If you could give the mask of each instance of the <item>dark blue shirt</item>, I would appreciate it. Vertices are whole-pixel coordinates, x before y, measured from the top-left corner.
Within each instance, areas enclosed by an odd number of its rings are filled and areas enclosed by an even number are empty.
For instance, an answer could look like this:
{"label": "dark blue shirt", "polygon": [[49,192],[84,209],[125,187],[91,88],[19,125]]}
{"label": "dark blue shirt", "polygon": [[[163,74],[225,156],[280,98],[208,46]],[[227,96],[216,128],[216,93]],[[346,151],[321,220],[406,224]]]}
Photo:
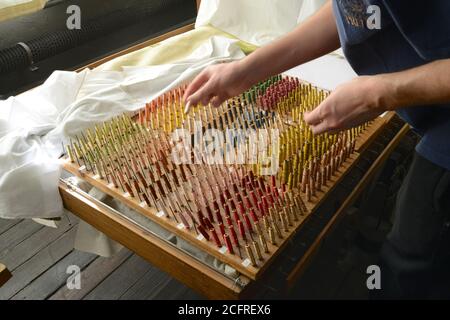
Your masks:
{"label": "dark blue shirt", "polygon": [[[333,0],[333,8],[335,15],[342,47],[347,59],[355,71],[361,75],[372,75],[382,73],[396,72],[415,67],[440,59],[450,58],[450,0],[440,0],[422,1],[416,0]],[[415,129],[423,137],[415,149],[419,154],[438,165],[450,170],[450,104],[444,105],[416,106],[399,109],[397,113]],[[366,12],[369,5],[377,5],[380,9],[381,29],[368,29],[367,19],[372,15]]]}

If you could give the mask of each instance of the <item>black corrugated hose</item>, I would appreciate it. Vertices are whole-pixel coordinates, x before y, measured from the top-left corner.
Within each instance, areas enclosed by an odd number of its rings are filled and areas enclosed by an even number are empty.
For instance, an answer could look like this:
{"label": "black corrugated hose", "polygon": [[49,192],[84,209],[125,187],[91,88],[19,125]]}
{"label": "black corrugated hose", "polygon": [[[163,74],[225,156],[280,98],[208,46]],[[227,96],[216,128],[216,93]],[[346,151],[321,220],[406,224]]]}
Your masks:
{"label": "black corrugated hose", "polygon": [[97,18],[82,23],[81,29],[77,29],[73,30],[65,29],[47,33],[29,41],[25,41],[12,47],[0,50],[0,74],[22,69],[30,66],[32,62],[38,62],[75,47],[84,43],[90,41],[119,29],[139,22],[144,19],[148,19],[170,6],[183,1],[184,0],[141,0],[135,5],[122,10],[118,10]]}

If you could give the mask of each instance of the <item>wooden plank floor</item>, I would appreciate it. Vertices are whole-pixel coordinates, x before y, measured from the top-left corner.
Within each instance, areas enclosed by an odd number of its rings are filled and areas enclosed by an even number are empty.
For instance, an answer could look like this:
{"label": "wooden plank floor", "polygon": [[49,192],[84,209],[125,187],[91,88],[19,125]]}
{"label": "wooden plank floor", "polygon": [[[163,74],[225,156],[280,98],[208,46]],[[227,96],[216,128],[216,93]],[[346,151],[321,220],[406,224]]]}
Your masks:
{"label": "wooden plank floor", "polygon": [[[168,275],[125,248],[113,257],[106,258],[72,249],[78,223],[78,219],[72,215],[63,217],[58,229],[45,227],[30,220],[10,220],[0,219],[0,261],[7,266],[13,276],[4,286],[0,287],[0,300],[13,299],[44,299],[65,300],[88,299],[134,299],[138,300],[155,299],[201,299],[202,297]],[[81,289],[70,290],[65,284],[69,275],[66,271],[69,265],[78,265],[81,270]]]}
{"label": "wooden plank floor", "polygon": [[[111,258],[106,258],[72,249],[78,223],[78,219],[71,215],[63,219],[57,229],[42,226],[30,220],[19,220],[15,221],[0,219],[0,262],[6,265],[14,276],[0,288],[0,300],[13,299],[49,299],[54,300],[107,299],[111,300],[126,299],[137,300],[160,299],[174,300],[193,299],[203,299],[199,295],[125,248]],[[314,261],[312,267],[308,269],[307,274],[288,298],[293,299],[339,299],[347,297],[353,299],[366,299],[367,293],[363,286],[366,274],[364,266],[375,263],[375,257],[363,253],[355,254],[355,250],[347,250],[346,257],[351,256],[349,261],[342,265],[342,257],[337,253],[343,251],[337,249],[348,245],[343,236],[344,232],[340,229],[327,244],[331,244],[329,250],[322,250],[321,258]],[[81,270],[81,289],[72,291],[65,285],[69,276],[66,272],[68,265],[78,265]]]}
{"label": "wooden plank floor", "polygon": [[[60,300],[99,299],[133,299],[137,300],[158,299],[203,299],[199,295],[125,248],[111,258],[105,258],[72,249],[79,220],[71,215],[69,219],[63,219],[58,229],[43,227],[30,220],[14,221],[0,219],[0,262],[6,265],[14,276],[0,288],[0,300],[9,299],[45,299]],[[368,293],[366,286],[366,268],[369,264],[377,264],[377,254],[361,251],[355,240],[348,240],[355,237],[354,223],[347,222],[345,218],[342,224],[324,244],[320,254],[287,298],[292,299],[367,299]],[[81,269],[81,288],[77,290],[69,290],[65,284],[69,276],[66,272],[68,265],[77,264]],[[279,294],[266,297],[278,299]],[[379,232],[384,234],[387,229]]]}

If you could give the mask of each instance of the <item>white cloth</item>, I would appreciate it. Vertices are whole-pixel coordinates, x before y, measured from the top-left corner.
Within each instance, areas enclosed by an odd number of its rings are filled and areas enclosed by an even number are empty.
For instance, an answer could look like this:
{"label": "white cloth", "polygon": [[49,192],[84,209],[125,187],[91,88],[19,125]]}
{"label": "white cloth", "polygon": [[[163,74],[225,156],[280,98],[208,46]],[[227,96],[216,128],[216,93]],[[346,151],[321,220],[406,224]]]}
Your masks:
{"label": "white cloth", "polygon": [[23,15],[29,14],[38,10],[43,9],[47,1],[48,0],[0,0],[0,22],[6,21],[6,20]]}
{"label": "white cloth", "polygon": [[311,61],[305,64],[298,66],[287,71],[286,74],[292,76],[297,77],[314,85],[320,88],[328,90],[334,90],[338,85],[351,80],[357,76],[354,71],[346,60],[340,56],[335,54],[329,54]]}
{"label": "white cloth", "polygon": [[223,0],[202,0],[199,10],[196,22],[196,27],[211,25],[217,28],[233,35],[240,39],[256,45],[261,46],[266,44],[294,29],[298,24],[303,21],[320,8],[327,0]]}
{"label": "white cloth", "polygon": [[96,123],[105,121],[116,115],[143,107],[145,103],[167,90],[175,87],[193,77],[208,65],[224,61],[229,61],[243,58],[244,54],[234,40],[217,36],[210,39],[194,51],[184,60],[171,64],[141,68],[129,67],[117,72],[96,70],[77,73],[57,71],[40,87],[0,103],[0,218],[45,218],[61,216],[62,206],[58,190],[58,180],[60,176],[60,166],[58,160],[62,150],[61,143],[67,138]]}
{"label": "white cloth", "polygon": [[3,0],[1,1],[0,2],[0,9],[4,9],[5,8],[14,6],[26,3],[32,2],[32,0]]}

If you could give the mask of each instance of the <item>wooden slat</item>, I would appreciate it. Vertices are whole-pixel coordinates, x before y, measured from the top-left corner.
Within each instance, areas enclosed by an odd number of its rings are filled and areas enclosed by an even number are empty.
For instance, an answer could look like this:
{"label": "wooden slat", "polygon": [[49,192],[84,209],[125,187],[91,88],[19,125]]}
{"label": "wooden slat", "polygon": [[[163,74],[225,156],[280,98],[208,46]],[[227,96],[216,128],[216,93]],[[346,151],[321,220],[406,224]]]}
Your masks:
{"label": "wooden slat", "polygon": [[4,219],[0,218],[0,235],[2,234],[23,220],[19,219]]}
{"label": "wooden slat", "polygon": [[181,294],[178,295],[176,299],[179,300],[203,300],[205,299],[192,290],[186,287],[185,286],[185,290],[182,291]]}
{"label": "wooden slat", "polygon": [[0,235],[0,259],[2,259],[17,245],[44,227],[44,226],[34,222],[34,221],[28,219],[20,222]]}
{"label": "wooden slat", "polygon": [[10,270],[13,271],[19,266],[36,254],[51,243],[57,239],[68,230],[74,226],[69,223],[68,219],[63,218],[57,228],[44,227],[40,229],[36,232],[27,238],[11,249],[2,257],[2,261],[8,265]]}
{"label": "wooden slat", "polygon": [[13,272],[14,281],[10,281],[5,284],[0,291],[0,300],[4,300],[9,299],[61,259],[73,250],[73,242],[76,230],[73,228],[52,243],[19,267]]}
{"label": "wooden slat", "polygon": [[134,284],[124,293],[120,297],[121,300],[148,300],[163,288],[166,286],[171,277],[158,269],[154,267],[147,271],[147,272],[139,281]]}
{"label": "wooden slat", "polygon": [[1,264],[0,262],[0,287],[1,287],[11,278],[11,274],[4,264]]}
{"label": "wooden slat", "polygon": [[51,300],[81,300],[99,284],[120,266],[123,262],[129,258],[132,254],[128,249],[124,248],[110,258],[99,257],[83,270],[81,274],[81,281],[82,285],[79,290],[71,290],[64,286],[62,287],[49,298]]}
{"label": "wooden slat", "polygon": [[180,296],[182,296],[186,291],[190,289],[179,282],[175,279],[171,279],[171,280],[167,282],[165,286],[158,292],[153,296],[151,297],[152,299],[161,300],[178,300]]}
{"label": "wooden slat", "polygon": [[67,268],[72,265],[78,266],[82,270],[97,257],[96,255],[76,250],[74,250],[58,262],[19,292],[11,298],[14,300],[41,300],[45,299],[52,294],[59,288],[62,286],[66,286],[67,280],[71,274],[67,274]]}
{"label": "wooden slat", "polygon": [[[60,191],[64,205],[69,210],[76,214],[82,219],[97,229],[141,256],[159,268],[163,270],[203,295],[207,297],[219,299],[235,299],[241,296],[245,296],[245,290],[236,286],[234,282],[173,246],[129,221],[119,216],[97,201],[90,199],[65,185],[61,182]],[[249,280],[241,276],[241,280],[246,290],[249,284]]]}
{"label": "wooden slat", "polygon": [[99,300],[97,299],[115,300],[119,299],[123,294],[137,282],[150,270],[155,269],[149,263],[142,258],[136,255],[133,255],[128,259],[119,267],[105,279],[87,295],[83,298],[87,300]]}

